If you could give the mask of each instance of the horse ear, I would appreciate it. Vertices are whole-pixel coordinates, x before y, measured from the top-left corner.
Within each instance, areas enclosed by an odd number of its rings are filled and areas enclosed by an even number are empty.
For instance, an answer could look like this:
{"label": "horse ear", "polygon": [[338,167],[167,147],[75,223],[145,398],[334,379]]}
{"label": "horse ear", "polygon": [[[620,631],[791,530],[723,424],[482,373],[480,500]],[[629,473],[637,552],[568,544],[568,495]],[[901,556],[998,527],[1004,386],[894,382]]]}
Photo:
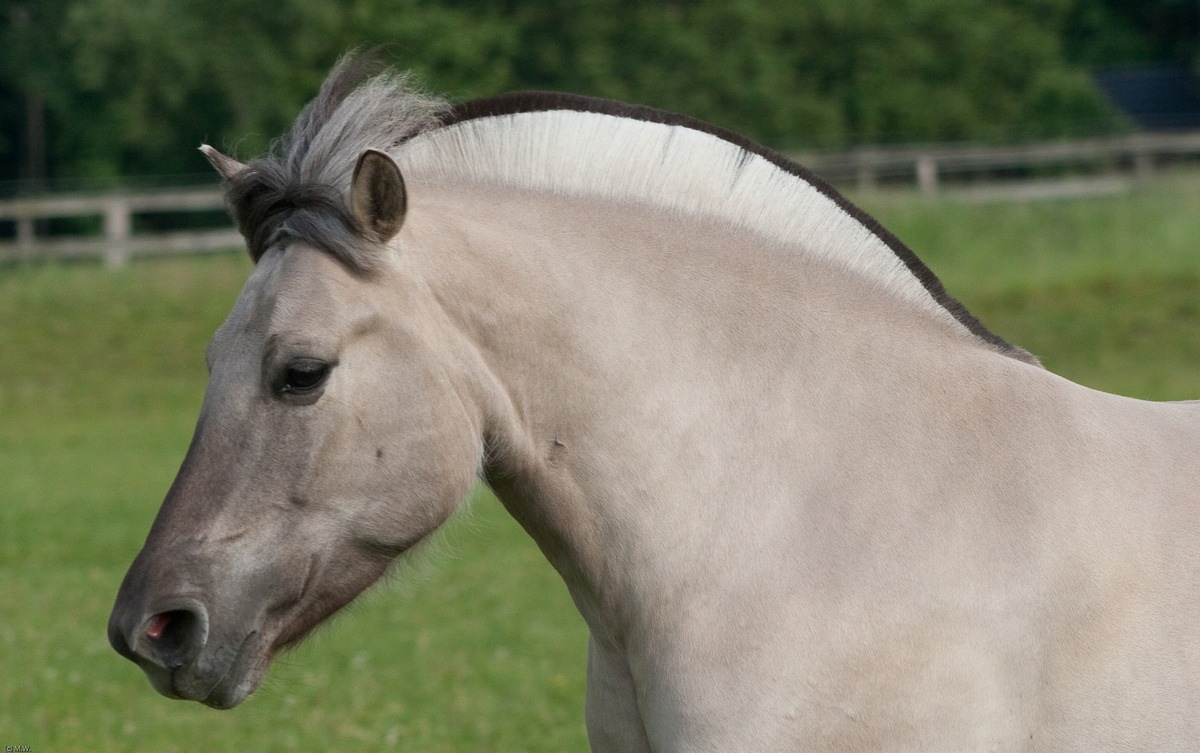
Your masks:
{"label": "horse ear", "polygon": [[224,179],[229,180],[246,168],[244,164],[232,158],[228,157],[209,145],[203,144],[198,148],[205,156],[215,169],[221,174]]}
{"label": "horse ear", "polygon": [[390,156],[381,151],[370,149],[362,154],[356,166],[352,180],[350,195],[351,213],[360,231],[369,238],[386,243],[398,233],[404,221],[407,205],[405,184],[398,166]]}

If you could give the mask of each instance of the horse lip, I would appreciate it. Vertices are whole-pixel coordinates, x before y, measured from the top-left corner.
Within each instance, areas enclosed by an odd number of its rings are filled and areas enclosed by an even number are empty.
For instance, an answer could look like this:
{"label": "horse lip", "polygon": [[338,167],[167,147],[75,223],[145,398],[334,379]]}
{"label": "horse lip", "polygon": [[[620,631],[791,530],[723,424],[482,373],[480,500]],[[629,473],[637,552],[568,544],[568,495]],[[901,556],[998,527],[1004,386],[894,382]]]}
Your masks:
{"label": "horse lip", "polygon": [[220,676],[202,695],[194,699],[211,708],[224,710],[237,706],[257,688],[258,682],[252,676],[259,668],[261,662],[249,656],[248,649],[252,649],[258,642],[254,640],[260,635],[259,630],[255,629],[246,634],[231,659]]}

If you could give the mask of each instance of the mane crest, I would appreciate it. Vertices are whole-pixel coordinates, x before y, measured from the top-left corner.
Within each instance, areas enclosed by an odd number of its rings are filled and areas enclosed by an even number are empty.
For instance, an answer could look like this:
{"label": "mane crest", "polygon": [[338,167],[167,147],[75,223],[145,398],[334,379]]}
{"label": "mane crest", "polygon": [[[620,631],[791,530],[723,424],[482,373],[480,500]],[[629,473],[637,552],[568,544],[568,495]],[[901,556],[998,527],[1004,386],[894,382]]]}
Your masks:
{"label": "mane crest", "polygon": [[353,269],[370,272],[373,258],[347,210],[350,178],[359,155],[370,147],[392,154],[406,177],[475,180],[598,198],[642,199],[670,210],[712,216],[806,250],[867,279],[973,335],[997,351],[1036,365],[1036,357],[994,335],[945,290],[939,279],[906,245],[818,176],[784,156],[741,135],[680,114],[603,99],[550,92],[512,93],[451,106],[413,90],[407,76],[377,69],[370,56],[348,56],[340,61],[286,136],[265,157],[253,161],[229,182],[226,199],[255,261],[274,243],[287,238],[303,239],[331,253]]}
{"label": "mane crest", "polygon": [[[432,142],[449,142],[439,156],[413,155],[413,165],[431,161],[451,173],[443,155],[452,155],[472,177],[493,178],[502,170],[512,181],[571,192],[574,187],[545,176],[521,176],[521,165],[486,166],[493,155],[474,154],[466,146],[475,139],[492,150],[500,140],[518,137],[520,131],[535,129],[535,120],[552,118],[555,113],[575,113],[660,127],[660,133],[630,131],[628,140],[619,142],[622,125],[615,121],[588,131],[579,120],[558,124],[562,137],[554,144],[602,168],[620,148],[643,149],[620,166],[630,171],[650,165],[637,195],[659,202],[678,196],[677,185],[663,178],[672,171],[705,173],[717,190],[701,193],[711,206],[672,205],[677,209],[716,210],[717,215],[738,215],[727,207],[742,200],[738,222],[755,230],[776,225],[779,239],[791,243],[803,240],[808,251],[826,252],[834,263],[878,277],[882,285],[949,317],[995,350],[1036,365],[1037,358],[991,332],[957,300],[948,294],[937,275],[891,232],[822,179],[789,158],[742,135],[681,114],[604,99],[553,92],[519,92],[463,103],[441,114],[442,129],[453,131],[457,126],[471,131],[453,139],[439,130],[418,136],[405,150],[419,150]],[[604,183],[612,174],[588,173],[586,192],[605,194]],[[723,169],[705,171],[704,160],[727,161]],[[528,138],[542,148],[550,141],[542,133]],[[604,142],[610,138],[622,145],[617,150]],[[563,166],[562,173],[570,177],[573,169]],[[695,189],[694,183],[680,181],[687,189]],[[655,151],[661,155],[660,164],[654,164]],[[675,151],[673,165],[667,154]],[[842,242],[829,242],[840,234]]]}
{"label": "mane crest", "polygon": [[255,262],[277,241],[292,238],[305,240],[330,253],[356,271],[369,271],[374,254],[364,253],[362,235],[350,215],[348,197],[351,178],[359,156],[369,147],[394,152],[401,143],[422,131],[439,126],[439,115],[448,104],[415,91],[410,82],[410,76],[381,68],[374,54],[346,55],[325,79],[316,97],[302,111],[288,133],[274,143],[268,155],[253,160],[226,184],[226,202]]}

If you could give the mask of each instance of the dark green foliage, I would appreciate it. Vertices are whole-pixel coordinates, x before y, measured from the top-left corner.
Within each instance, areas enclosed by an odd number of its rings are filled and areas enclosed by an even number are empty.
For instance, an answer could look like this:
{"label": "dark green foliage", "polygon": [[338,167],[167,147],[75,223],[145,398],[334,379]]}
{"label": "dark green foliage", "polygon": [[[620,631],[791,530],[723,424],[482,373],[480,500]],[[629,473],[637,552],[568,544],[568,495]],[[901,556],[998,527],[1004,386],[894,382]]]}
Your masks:
{"label": "dark green foliage", "polygon": [[1064,27],[1064,44],[1070,60],[1094,66],[1105,67],[1135,63],[1168,62],[1196,66],[1200,61],[1200,3],[1192,0],[1076,0]]}
{"label": "dark green foliage", "polygon": [[421,72],[429,86],[462,98],[521,88],[550,88],[617,98],[686,112],[783,148],[945,140],[1006,141],[1093,133],[1113,128],[1115,121],[1082,67],[1157,57],[1184,59],[1195,49],[1198,5],[1191,0],[817,0],[785,4],[766,0],[679,0],[651,3],[628,0],[555,0],[550,2],[459,0],[210,0],[0,0],[0,182],[16,179],[116,179],[124,175],[200,173],[207,168],[193,149],[204,140],[244,156],[260,152],[289,122],[339,55],[358,46],[385,43],[389,61]]}

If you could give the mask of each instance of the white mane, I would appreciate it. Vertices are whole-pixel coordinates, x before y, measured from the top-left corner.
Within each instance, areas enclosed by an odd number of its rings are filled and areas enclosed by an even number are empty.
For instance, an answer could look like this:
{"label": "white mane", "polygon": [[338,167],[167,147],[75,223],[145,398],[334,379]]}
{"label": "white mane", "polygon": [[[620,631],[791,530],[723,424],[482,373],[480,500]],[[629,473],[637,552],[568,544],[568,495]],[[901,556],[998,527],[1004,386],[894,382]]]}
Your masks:
{"label": "white mane", "polygon": [[448,178],[552,192],[560,195],[644,202],[673,212],[698,215],[752,231],[785,246],[798,249],[869,280],[885,291],[968,333],[967,328],[946,309],[874,230],[855,218],[814,185],[734,143],[696,129],[595,112],[560,109],[485,116],[426,131],[406,142],[393,152],[404,174],[416,178]]}
{"label": "white mane", "polygon": [[364,253],[346,204],[353,166],[366,148],[390,152],[410,180],[452,180],[516,187],[568,196],[638,202],[676,214],[697,216],[756,234],[787,252],[814,258],[866,281],[902,305],[909,305],[1003,353],[1034,364],[1036,358],[991,333],[944,289],[933,273],[902,243],[820,180],[786,158],[736,135],[683,116],[610,101],[547,93],[518,93],[451,106],[412,89],[404,76],[387,71],[370,78],[371,57],[347,56],[338,64],[285,137],[267,155],[252,162],[227,182],[227,201],[255,261],[280,237],[302,237],[356,269],[369,270],[373,255]]}

